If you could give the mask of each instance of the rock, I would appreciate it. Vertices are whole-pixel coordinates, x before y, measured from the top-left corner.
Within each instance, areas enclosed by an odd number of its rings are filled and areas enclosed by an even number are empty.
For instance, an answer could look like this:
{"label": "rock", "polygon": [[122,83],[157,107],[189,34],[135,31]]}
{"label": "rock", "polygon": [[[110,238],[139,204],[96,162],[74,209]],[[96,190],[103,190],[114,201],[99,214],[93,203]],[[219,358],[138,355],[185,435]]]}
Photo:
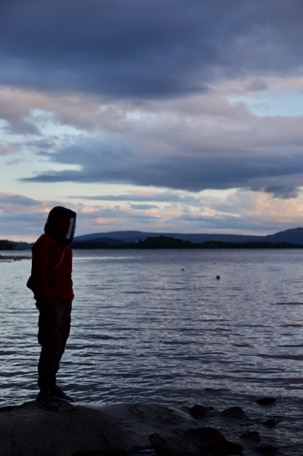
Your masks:
{"label": "rock", "polygon": [[[247,416],[240,407],[232,407],[221,413],[211,407],[195,406],[191,408],[173,408],[155,403],[149,404],[129,404],[129,403],[87,407],[61,403],[58,412],[49,412],[41,409],[32,401],[16,407],[0,407],[0,456],[133,456],[145,454],[151,455],[152,445],[158,456],[221,456],[242,454],[244,446],[244,454],[251,456],[253,442],[258,442],[258,432],[248,431],[243,434],[243,417],[247,421]],[[281,419],[274,417],[267,420],[267,428],[263,428],[267,442],[271,443],[271,423],[276,424]],[[258,446],[255,452],[262,454],[274,454],[275,448],[268,445]],[[259,419],[244,423],[246,427],[255,424],[259,425],[263,422]],[[200,417],[206,427],[201,427]]]}
{"label": "rock", "polygon": [[0,411],[0,433],[1,439],[0,456],[117,456],[124,455],[137,450],[150,447],[149,436],[154,433],[159,431],[167,437],[177,437],[184,434],[187,429],[195,425],[196,421],[187,414],[181,410],[176,410],[156,404],[118,404],[101,407],[91,407],[75,406],[65,403],[60,403],[59,412],[49,412],[40,408],[32,401],[17,407],[3,407]]}
{"label": "rock", "polygon": [[174,436],[183,437],[184,433],[190,428],[197,426],[197,421],[181,410],[171,408],[157,404],[134,404],[124,403],[104,406],[100,410],[107,413],[120,424],[123,428],[131,430],[137,435],[137,445],[143,447],[149,444],[149,435],[156,433],[162,436]]}
{"label": "rock", "polygon": [[0,253],[0,261],[19,261],[25,259],[31,259],[31,257],[30,256],[8,255],[1,255]]}
{"label": "rock", "polygon": [[100,451],[102,452],[96,451],[98,452],[92,451],[94,452],[88,451],[78,452],[73,454],[72,456],[125,456],[129,455],[129,452],[122,450],[110,450],[108,451]]}
{"label": "rock", "polygon": [[0,433],[1,437],[0,456],[71,456],[85,454],[97,454],[106,451],[130,450],[136,447],[137,441],[133,432],[124,429],[109,416],[96,410],[83,407],[74,407],[68,404],[61,404],[59,412],[48,412],[37,407],[35,403],[31,402],[9,411],[4,410],[0,414]]}
{"label": "rock", "polygon": [[246,420],[249,420],[248,416],[246,414],[241,407],[231,407],[221,412],[221,414],[222,416],[230,418]]}
{"label": "rock", "polygon": [[156,452],[156,456],[212,456],[207,449],[202,447],[195,439],[189,438],[164,437],[158,434],[152,434],[150,437],[150,441],[152,445]]}
{"label": "rock", "polygon": [[189,412],[192,417],[196,419],[202,419],[207,413],[211,408],[209,407],[204,406],[200,405],[195,405],[189,409]]}
{"label": "rock", "polygon": [[261,439],[259,432],[255,431],[247,431],[240,435],[240,438],[243,440],[259,442]]}
{"label": "rock", "polygon": [[270,445],[262,445],[260,446],[255,448],[254,451],[259,454],[268,455],[273,455],[277,453],[277,449],[274,446]]}
{"label": "rock", "polygon": [[241,445],[228,441],[218,430],[210,427],[206,427],[204,428],[200,428],[188,430],[185,434],[185,437],[191,437],[198,441],[204,447],[210,452],[212,456],[238,455],[242,454],[243,448]]}
{"label": "rock", "polygon": [[260,405],[266,405],[264,406],[271,405],[272,405],[276,403],[276,399],[272,397],[264,397],[266,398],[261,398],[256,400],[256,403]]}
{"label": "rock", "polygon": [[282,418],[280,417],[272,417],[262,422],[263,425],[270,427],[274,427],[282,421]]}

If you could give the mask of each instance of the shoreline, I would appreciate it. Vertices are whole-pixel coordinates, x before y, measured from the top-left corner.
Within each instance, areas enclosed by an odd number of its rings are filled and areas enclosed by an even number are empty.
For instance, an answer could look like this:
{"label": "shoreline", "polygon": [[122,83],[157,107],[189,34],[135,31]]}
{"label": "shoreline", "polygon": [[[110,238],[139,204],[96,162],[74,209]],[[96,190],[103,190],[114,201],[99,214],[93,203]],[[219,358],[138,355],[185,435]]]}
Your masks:
{"label": "shoreline", "polygon": [[16,261],[30,259],[32,258],[30,256],[8,255],[4,255],[0,254],[0,261]]}

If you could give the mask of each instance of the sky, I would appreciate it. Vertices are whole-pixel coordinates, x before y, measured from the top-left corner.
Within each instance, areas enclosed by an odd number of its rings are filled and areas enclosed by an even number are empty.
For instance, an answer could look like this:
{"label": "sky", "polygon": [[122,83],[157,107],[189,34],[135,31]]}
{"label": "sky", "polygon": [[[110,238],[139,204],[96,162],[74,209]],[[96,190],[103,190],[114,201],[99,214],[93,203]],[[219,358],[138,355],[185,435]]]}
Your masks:
{"label": "sky", "polygon": [[174,233],[228,233],[266,235],[303,225],[303,1],[298,0],[45,0],[0,0],[0,239],[33,241],[42,233],[47,214],[52,207],[62,205],[77,211],[77,235],[125,230]]}

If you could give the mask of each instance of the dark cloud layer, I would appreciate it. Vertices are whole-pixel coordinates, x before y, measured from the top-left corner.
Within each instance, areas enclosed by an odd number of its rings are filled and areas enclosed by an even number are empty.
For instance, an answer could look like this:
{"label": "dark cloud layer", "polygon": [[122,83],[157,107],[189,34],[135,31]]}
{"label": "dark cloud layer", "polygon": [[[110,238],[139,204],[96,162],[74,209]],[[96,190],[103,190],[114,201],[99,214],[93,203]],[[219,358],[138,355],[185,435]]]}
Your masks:
{"label": "dark cloud layer", "polygon": [[207,90],[208,84],[219,78],[243,75],[253,69],[256,74],[289,74],[300,70],[303,56],[302,39],[303,6],[301,0],[266,0],[266,7],[263,0],[209,0],[205,1],[195,0],[90,0],[82,1],[70,0],[58,1],[15,0],[0,2],[0,80],[5,84],[59,91],[65,90],[91,92],[113,97],[124,97],[153,98],[177,96]]}
{"label": "dark cloud layer", "polygon": [[249,188],[255,191],[264,191],[283,198],[294,197],[297,193],[297,189],[301,184],[301,176],[299,171],[303,171],[303,156],[299,155],[290,159],[286,156],[276,160],[271,156],[266,155],[242,157],[230,154],[224,157],[217,151],[199,156],[154,157],[136,153],[131,150],[120,140],[111,138],[107,141],[93,141],[89,143],[71,146],[55,154],[43,153],[43,156],[63,165],[75,165],[79,169],[44,173],[23,180],[29,182],[43,182],[47,183],[73,181],[80,183],[124,183],[128,184],[154,186],[196,192],[208,189]]}

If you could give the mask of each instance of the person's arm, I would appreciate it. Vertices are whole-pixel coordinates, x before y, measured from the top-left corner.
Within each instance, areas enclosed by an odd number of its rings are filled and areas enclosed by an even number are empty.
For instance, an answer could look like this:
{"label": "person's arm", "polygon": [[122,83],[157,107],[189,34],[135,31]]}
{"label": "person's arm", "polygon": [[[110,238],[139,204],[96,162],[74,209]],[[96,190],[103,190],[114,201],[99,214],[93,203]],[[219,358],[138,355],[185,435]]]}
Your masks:
{"label": "person's arm", "polygon": [[49,245],[45,237],[41,237],[34,245],[32,251],[32,270],[31,274],[35,285],[34,294],[35,298],[38,302],[42,302],[46,304],[50,304],[53,300],[52,292],[48,285],[47,275],[49,270],[49,251],[50,253]]}

